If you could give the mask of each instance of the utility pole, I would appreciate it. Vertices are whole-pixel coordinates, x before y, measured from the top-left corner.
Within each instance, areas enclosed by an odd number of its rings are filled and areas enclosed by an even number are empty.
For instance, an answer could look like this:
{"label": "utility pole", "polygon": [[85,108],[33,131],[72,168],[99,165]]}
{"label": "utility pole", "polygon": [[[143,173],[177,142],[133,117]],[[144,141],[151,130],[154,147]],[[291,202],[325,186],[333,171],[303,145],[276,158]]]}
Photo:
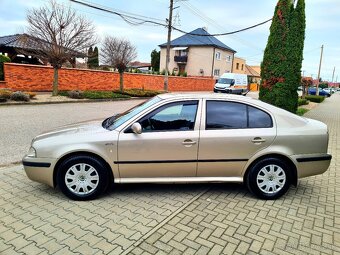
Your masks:
{"label": "utility pole", "polygon": [[317,80],[316,95],[319,95],[319,88],[320,78],[321,66],[322,62],[323,52],[324,45],[321,46],[321,51],[320,60],[318,74]]}
{"label": "utility pole", "polygon": [[332,84],[334,82],[335,68],[334,66],[332,77]]}
{"label": "utility pole", "polygon": [[168,91],[168,79],[169,73],[168,68],[169,70],[170,54],[170,43],[171,39],[172,23],[173,5],[174,0],[170,0],[169,14],[168,25],[167,45],[166,52],[166,62],[165,69],[164,86],[164,90],[167,91]]}

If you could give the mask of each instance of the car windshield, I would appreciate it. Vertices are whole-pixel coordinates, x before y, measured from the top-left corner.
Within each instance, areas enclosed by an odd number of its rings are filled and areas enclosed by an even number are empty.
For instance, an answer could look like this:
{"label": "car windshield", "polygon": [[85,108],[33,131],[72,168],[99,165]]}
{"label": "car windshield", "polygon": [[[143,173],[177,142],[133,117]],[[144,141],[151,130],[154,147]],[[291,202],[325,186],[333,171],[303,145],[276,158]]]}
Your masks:
{"label": "car windshield", "polygon": [[219,84],[231,84],[232,83],[232,79],[226,78],[220,78],[218,81]]}
{"label": "car windshield", "polygon": [[160,97],[156,96],[151,99],[136,106],[120,114],[116,115],[115,115],[104,120],[102,124],[103,127],[109,130],[113,130],[115,129],[131,118],[132,118],[147,108],[161,101],[162,100]]}

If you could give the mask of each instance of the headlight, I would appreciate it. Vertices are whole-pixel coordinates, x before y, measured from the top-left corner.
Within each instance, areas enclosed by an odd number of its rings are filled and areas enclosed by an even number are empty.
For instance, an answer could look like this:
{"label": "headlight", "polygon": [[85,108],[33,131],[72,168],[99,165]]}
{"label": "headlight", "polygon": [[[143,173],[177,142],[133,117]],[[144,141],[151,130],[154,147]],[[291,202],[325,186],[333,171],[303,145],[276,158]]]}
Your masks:
{"label": "headlight", "polygon": [[27,154],[28,157],[36,157],[36,150],[32,147],[31,146]]}

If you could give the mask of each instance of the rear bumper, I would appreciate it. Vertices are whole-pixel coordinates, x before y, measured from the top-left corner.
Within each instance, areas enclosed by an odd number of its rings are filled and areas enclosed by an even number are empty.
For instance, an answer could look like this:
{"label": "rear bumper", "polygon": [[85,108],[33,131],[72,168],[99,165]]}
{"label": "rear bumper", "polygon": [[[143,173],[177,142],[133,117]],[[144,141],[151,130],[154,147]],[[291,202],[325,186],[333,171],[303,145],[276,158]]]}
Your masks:
{"label": "rear bumper", "polygon": [[294,155],[293,157],[296,163],[297,169],[298,178],[302,178],[311,176],[316,175],[322,174],[327,171],[331,162],[332,156],[329,154],[306,154],[302,155]]}
{"label": "rear bumper", "polygon": [[56,159],[48,158],[34,158],[25,156],[22,161],[23,166],[27,176],[30,179],[37,182],[46,184],[52,187],[54,187],[53,175],[53,171],[56,161]]}

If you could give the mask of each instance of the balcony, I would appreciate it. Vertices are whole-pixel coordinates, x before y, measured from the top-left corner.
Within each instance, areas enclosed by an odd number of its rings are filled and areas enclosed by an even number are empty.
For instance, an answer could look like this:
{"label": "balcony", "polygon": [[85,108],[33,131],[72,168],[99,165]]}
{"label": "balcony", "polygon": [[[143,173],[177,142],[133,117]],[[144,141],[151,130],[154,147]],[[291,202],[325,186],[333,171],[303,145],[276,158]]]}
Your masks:
{"label": "balcony", "polygon": [[186,56],[174,56],[174,61],[180,63],[187,63],[187,61],[188,57]]}

